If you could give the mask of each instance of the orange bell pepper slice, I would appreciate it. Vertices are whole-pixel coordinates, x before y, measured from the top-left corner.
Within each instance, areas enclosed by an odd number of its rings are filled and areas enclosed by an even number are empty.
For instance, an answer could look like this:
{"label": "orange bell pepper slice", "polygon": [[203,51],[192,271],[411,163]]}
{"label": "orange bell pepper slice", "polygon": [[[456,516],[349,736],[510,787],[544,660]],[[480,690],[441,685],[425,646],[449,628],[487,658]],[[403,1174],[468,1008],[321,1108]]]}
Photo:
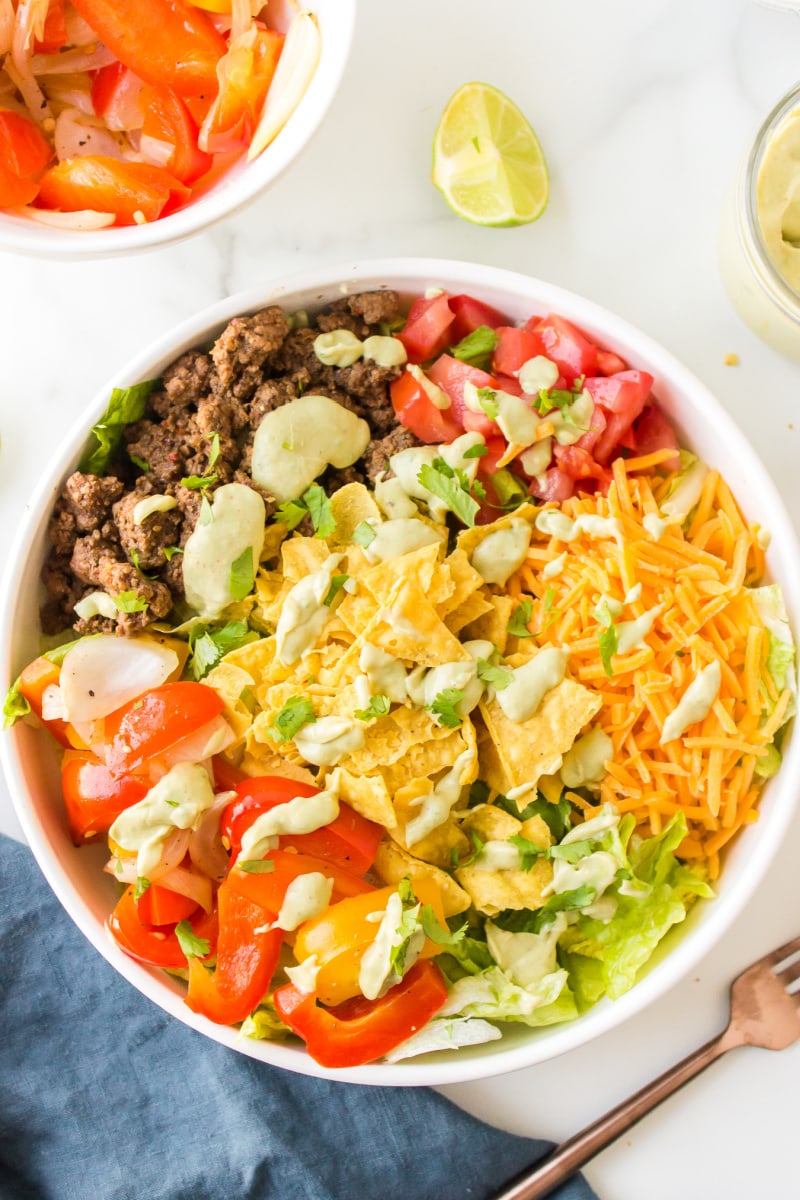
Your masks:
{"label": "orange bell pepper slice", "polygon": [[87,156],[63,161],[46,172],[41,181],[37,204],[43,208],[69,212],[87,210],[114,213],[119,225],[133,225],[142,221],[150,222],[181,206],[191,195],[190,189],[163,168],[143,163],[126,162],[103,156]]}
{"label": "orange bell pepper slice", "polygon": [[39,189],[38,181],[54,154],[53,149],[35,123],[29,117],[0,107],[0,207],[16,207],[28,204],[35,198]]}
{"label": "orange bell pepper slice", "polygon": [[140,95],[140,103],[144,113],[143,134],[172,145],[173,151],[165,165],[167,170],[185,184],[193,183],[210,169],[213,163],[212,156],[200,150],[198,146],[199,129],[185,104],[177,93],[163,86],[146,85]]}

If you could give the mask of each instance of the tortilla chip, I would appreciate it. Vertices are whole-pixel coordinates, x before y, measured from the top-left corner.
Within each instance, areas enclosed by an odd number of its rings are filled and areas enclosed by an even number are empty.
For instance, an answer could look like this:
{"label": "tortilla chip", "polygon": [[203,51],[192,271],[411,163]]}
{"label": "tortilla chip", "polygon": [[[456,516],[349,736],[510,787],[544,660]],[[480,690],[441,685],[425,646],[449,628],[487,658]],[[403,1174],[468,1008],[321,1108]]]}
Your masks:
{"label": "tortilla chip", "polygon": [[[417,754],[422,759],[435,758],[436,765],[432,770],[438,770],[451,764],[465,746],[460,736],[450,742],[447,750],[434,749],[438,742],[449,740],[453,732],[437,725],[425,710],[401,706],[392,709],[388,715],[366,726],[364,747],[350,756],[346,769],[360,775],[369,775],[380,771],[384,776],[391,791],[386,768],[403,761],[404,783],[412,776],[407,769],[407,763],[417,761]],[[445,755],[451,755],[453,744],[461,748],[445,760]],[[413,774],[423,775],[431,772],[419,770]]]}
{"label": "tortilla chip", "polygon": [[573,680],[566,678],[546,694],[538,711],[525,722],[512,722],[502,710],[496,697],[489,702],[482,701],[480,707],[486,727],[494,743],[505,774],[512,788],[526,784],[535,785],[541,776],[554,774],[561,766],[563,756],[572,745],[580,732],[602,706],[601,697]]}
{"label": "tortilla chip", "polygon": [[466,554],[462,549],[458,548],[448,556],[443,565],[447,568],[453,586],[453,590],[445,601],[438,604],[440,613],[443,617],[456,610],[468,598],[484,586],[484,581],[478,572],[472,567]]}
{"label": "tortilla chip", "polygon": [[364,638],[400,659],[428,667],[468,659],[469,655],[458,640],[449,630],[428,600],[419,584],[412,580],[403,579],[395,585],[364,634]]}
{"label": "tortilla chip", "polygon": [[223,657],[221,663],[241,668],[249,674],[255,684],[270,676],[275,664],[276,641],[274,637],[270,636],[244,645],[230,652]]}
{"label": "tortilla chip", "polygon": [[[470,849],[470,844],[453,817],[449,816],[443,823],[413,845],[413,855],[424,861],[446,869],[451,865],[453,849],[459,858],[464,857]],[[419,805],[415,805],[414,801],[429,794],[434,786],[432,780],[425,777],[410,780],[394,794],[394,808],[397,826],[389,831],[392,838],[408,853],[409,849],[404,834],[407,823],[419,814]]]}
{"label": "tortilla chip", "polygon": [[377,822],[387,828],[393,828],[396,823],[395,813],[389,792],[384,781],[380,775],[369,775],[357,776],[337,766],[325,778],[325,787],[337,790],[340,799],[366,819]]}
{"label": "tortilla chip", "polygon": [[248,688],[252,692],[254,680],[252,676],[241,667],[222,661],[205,676],[203,682],[214,689],[222,699],[224,704],[223,715],[233,730],[236,740],[235,745],[243,742],[247,731],[253,722],[254,714],[241,698],[243,692]]}
{"label": "tortilla chip", "polygon": [[331,552],[326,542],[316,537],[307,537],[296,535],[285,541],[281,548],[281,557],[282,571],[285,579],[295,583],[309,575],[320,570]]}
{"label": "tortilla chip", "polygon": [[404,877],[409,876],[413,879],[427,878],[436,882],[440,888],[445,916],[450,917],[458,914],[469,908],[471,903],[470,897],[453,879],[448,873],[431,864],[416,858],[391,838],[384,838],[379,845],[373,868],[384,884],[399,884]]}
{"label": "tortilla chip", "polygon": [[330,547],[335,548],[349,547],[352,543],[353,532],[360,523],[369,519],[381,519],[380,511],[372,495],[362,483],[350,483],[334,491],[330,497],[331,510],[336,523],[335,531],[326,539]]}
{"label": "tortilla chip", "polygon": [[460,605],[445,616],[444,620],[448,629],[455,634],[459,634],[464,628],[485,614],[492,612],[492,606],[488,597],[484,593],[475,592],[464,600]]}
{"label": "tortilla chip", "polygon": [[500,841],[507,841],[510,837],[521,834],[522,823],[510,814],[490,804],[484,804],[471,809],[468,814],[461,822],[461,828],[466,831],[473,830],[483,842],[495,840]]}
{"label": "tortilla chip", "polygon": [[288,533],[288,528],[284,523],[274,522],[266,526],[264,539],[260,559],[261,563],[269,563],[277,559],[281,545]]}
{"label": "tortilla chip", "polygon": [[518,602],[509,595],[490,595],[487,599],[488,608],[464,628],[462,636],[466,639],[487,639],[494,644],[501,655],[505,653],[508,640],[508,624]]}
{"label": "tortilla chip", "polygon": [[541,858],[536,860],[531,870],[483,871],[473,865],[459,868],[455,872],[458,882],[469,894],[475,907],[485,915],[494,916],[506,909],[536,909],[542,906],[546,898],[544,891],[552,882],[553,871],[551,863]]}
{"label": "tortilla chip", "polygon": [[471,559],[472,554],[478,545],[488,536],[496,531],[510,527],[514,522],[521,519],[529,522],[532,528],[538,510],[534,504],[526,503],[516,509],[501,516],[496,520],[488,524],[475,526],[460,532],[457,538],[457,546]]}
{"label": "tortilla chip", "polygon": [[441,544],[431,543],[405,554],[374,565],[363,572],[360,579],[380,603],[388,602],[390,596],[397,585],[405,580],[415,581],[426,595],[427,594],[434,574],[434,569],[440,555]]}
{"label": "tortilla chip", "polygon": [[551,804],[555,806],[559,803],[564,787],[563,783],[559,775],[544,775],[537,781],[537,786],[543,797]]}
{"label": "tortilla chip", "polygon": [[277,775],[314,786],[318,786],[318,782],[315,776],[305,767],[299,764],[288,761],[279,755],[271,752],[265,747],[261,747],[262,753],[256,755],[250,752],[245,753],[237,766],[249,777],[255,777],[265,775]]}
{"label": "tortilla chip", "polygon": [[480,767],[480,776],[493,792],[505,795],[512,786],[508,780],[494,742],[482,722],[477,728],[478,752]]}

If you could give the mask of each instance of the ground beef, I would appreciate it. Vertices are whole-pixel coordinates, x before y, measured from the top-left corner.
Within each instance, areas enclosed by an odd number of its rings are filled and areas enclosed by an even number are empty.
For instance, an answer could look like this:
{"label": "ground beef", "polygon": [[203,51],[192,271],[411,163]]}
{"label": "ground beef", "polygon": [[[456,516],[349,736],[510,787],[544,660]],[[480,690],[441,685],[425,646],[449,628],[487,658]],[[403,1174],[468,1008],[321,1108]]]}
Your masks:
{"label": "ground beef", "polygon": [[[212,500],[215,488],[231,481],[255,488],[264,500],[269,521],[277,508],[274,499],[255,485],[250,475],[254,433],[267,413],[311,391],[322,393],[368,422],[373,436],[364,457],[345,470],[328,469],[318,481],[329,492],[350,482],[365,482],[386,467],[389,455],[417,441],[411,433],[397,426],[389,389],[403,368],[383,368],[366,359],[342,369],[324,365],[313,350],[318,333],[344,327],[362,338],[381,333],[397,318],[400,303],[396,292],[384,291],[342,296],[301,326],[275,305],[250,316],[233,318],[208,351],[199,348],[186,352],[164,371],[161,381],[151,393],[142,419],[123,430],[123,442],[103,477],[76,472],[66,482],[47,527],[52,549],[41,573],[48,599],[42,611],[43,628],[49,633],[72,627],[77,634],[114,630],[128,635],[167,615],[184,595],[181,553],[197,523],[204,496]],[[144,611],[78,620],[73,605],[98,588],[114,596],[132,591],[148,603]],[[136,526],[132,515],[139,500],[156,493],[174,496],[177,508],[150,516]]]}

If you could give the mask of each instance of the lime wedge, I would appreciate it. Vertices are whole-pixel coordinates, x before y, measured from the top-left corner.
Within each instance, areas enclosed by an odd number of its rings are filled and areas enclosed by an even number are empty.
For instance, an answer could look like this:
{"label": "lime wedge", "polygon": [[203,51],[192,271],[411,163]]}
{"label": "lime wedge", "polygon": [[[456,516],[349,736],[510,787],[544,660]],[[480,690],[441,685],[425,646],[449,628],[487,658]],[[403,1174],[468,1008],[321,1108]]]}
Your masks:
{"label": "lime wedge", "polygon": [[541,215],[547,205],[549,190],[547,165],[536,134],[519,108],[499,90],[485,83],[473,82],[464,85],[456,91],[445,108],[434,137],[432,180],[454,212],[470,222],[486,226],[513,226],[532,222]]}

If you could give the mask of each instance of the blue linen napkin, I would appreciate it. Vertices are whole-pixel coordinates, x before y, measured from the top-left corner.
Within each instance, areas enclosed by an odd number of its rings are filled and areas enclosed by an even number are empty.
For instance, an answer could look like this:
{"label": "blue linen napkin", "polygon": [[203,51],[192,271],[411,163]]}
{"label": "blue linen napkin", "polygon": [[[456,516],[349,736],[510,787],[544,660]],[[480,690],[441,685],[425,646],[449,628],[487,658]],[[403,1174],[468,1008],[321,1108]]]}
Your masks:
{"label": "blue linen napkin", "polygon": [[[0,836],[0,1197],[4,1200],[320,1200],[481,1200],[547,1151],[550,1143],[517,1137],[483,1124],[428,1088],[371,1088],[310,1078],[272,1068],[211,1041],[168,1016],[115,973],[76,928],[49,889],[28,848]],[[559,1200],[597,1200],[586,1182],[577,1177],[553,1194]]]}

